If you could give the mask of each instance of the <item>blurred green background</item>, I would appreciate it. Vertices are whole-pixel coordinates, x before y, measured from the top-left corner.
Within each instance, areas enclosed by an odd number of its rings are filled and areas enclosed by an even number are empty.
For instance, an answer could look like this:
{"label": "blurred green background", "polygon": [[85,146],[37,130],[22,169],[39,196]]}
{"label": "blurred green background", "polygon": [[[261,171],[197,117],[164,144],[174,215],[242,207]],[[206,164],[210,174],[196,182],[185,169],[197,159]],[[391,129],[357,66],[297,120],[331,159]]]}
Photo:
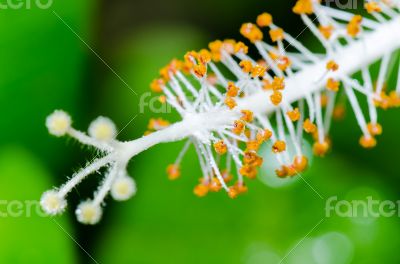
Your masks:
{"label": "blurred green background", "polygon": [[[300,180],[290,186],[274,187],[264,184],[266,178],[249,183],[250,192],[234,201],[221,194],[211,195],[202,200],[193,196],[192,190],[200,173],[193,151],[186,156],[183,163],[183,177],[178,181],[170,183],[165,175],[165,167],[174,160],[183,143],[157,146],[131,161],[130,172],[137,182],[138,188],[137,196],[125,203],[108,202],[102,223],[94,227],[82,226],[76,222],[73,211],[78,201],[89,197],[101,178],[94,174],[69,196],[69,208],[63,217],[49,218],[26,212],[18,217],[0,217],[0,263],[244,263],[248,264],[271,263],[305,263],[400,263],[400,257],[397,250],[400,245],[400,223],[398,217],[358,219],[333,217],[325,218],[325,200],[332,196],[347,200],[363,199],[371,195],[374,199],[396,201],[399,196],[399,175],[397,166],[400,128],[396,109],[379,115],[385,131],[376,149],[367,152],[358,146],[359,131],[351,111],[341,123],[335,123],[332,136],[334,144],[332,153],[325,159],[314,159],[312,167],[304,176],[310,185]],[[121,129],[127,125],[119,137],[126,140],[141,136],[146,129],[149,118],[162,116],[170,121],[178,118],[172,113],[160,115],[138,109],[139,97],[147,92],[150,81],[158,75],[158,70],[173,58],[182,56],[186,51],[205,47],[210,40],[232,38],[240,39],[238,32],[241,23],[254,20],[259,13],[266,11],[273,13],[277,24],[296,36],[305,28],[290,11],[294,2],[286,0],[252,0],[242,1],[220,0],[142,0],[86,1],[55,1],[49,9],[31,8],[0,10],[0,111],[1,115],[0,160],[0,201],[36,201],[43,191],[60,184],[94,155],[70,140],[57,139],[48,135],[44,125],[45,117],[55,109],[64,109],[72,115],[75,127],[85,130],[90,121],[99,115],[110,116]],[[299,38],[305,43],[312,44],[309,34],[305,33]],[[0,208],[3,212],[6,206],[2,203]]]}

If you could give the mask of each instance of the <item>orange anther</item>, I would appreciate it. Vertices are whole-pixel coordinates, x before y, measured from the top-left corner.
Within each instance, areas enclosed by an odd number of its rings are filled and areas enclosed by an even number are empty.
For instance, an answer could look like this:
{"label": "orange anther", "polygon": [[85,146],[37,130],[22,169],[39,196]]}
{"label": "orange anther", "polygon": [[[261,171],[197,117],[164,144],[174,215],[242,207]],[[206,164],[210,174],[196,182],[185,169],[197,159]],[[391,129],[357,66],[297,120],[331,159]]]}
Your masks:
{"label": "orange anther", "polygon": [[361,137],[359,142],[361,146],[368,149],[373,148],[377,145],[377,142],[375,138],[371,136],[365,136],[365,135]]}
{"label": "orange anther", "polygon": [[232,109],[236,107],[237,105],[237,104],[234,98],[233,98],[229,96],[226,97],[224,102],[226,106],[228,106],[229,109]]}
{"label": "orange anther", "polygon": [[194,66],[193,70],[197,77],[202,78],[206,75],[207,71],[207,68],[205,64],[200,63],[200,64]]}
{"label": "orange anther", "polygon": [[163,87],[165,86],[165,83],[163,79],[156,79],[151,83],[150,87],[153,92],[160,93],[163,91]]}
{"label": "orange anther", "polygon": [[293,8],[293,12],[296,14],[300,14],[298,15],[305,14],[310,15],[314,13],[313,5],[312,0],[298,0]]}
{"label": "orange anther", "polygon": [[316,156],[320,156],[321,157],[325,156],[328,151],[330,147],[330,145],[328,141],[326,139],[325,141],[321,143],[319,142],[315,142],[313,146],[313,151]]}
{"label": "orange anther", "polygon": [[336,106],[335,107],[333,113],[333,118],[336,120],[342,120],[344,118],[346,110],[345,111],[345,106],[341,104]]}
{"label": "orange anther", "polygon": [[271,96],[270,97],[271,102],[275,105],[277,106],[278,105],[282,102],[282,93],[278,91],[275,90]]}
{"label": "orange anther", "polygon": [[326,66],[327,70],[332,71],[333,71],[333,72],[338,70],[339,69],[339,65],[334,61],[332,60],[328,62]]}
{"label": "orange anther", "polygon": [[379,3],[372,1],[371,2],[365,3],[364,8],[365,6],[365,8],[369,14],[376,13],[376,12],[378,13],[382,12],[382,8],[380,7]]}
{"label": "orange anther", "polygon": [[300,118],[301,114],[299,110],[299,108],[295,108],[294,110],[290,111],[287,112],[288,117],[294,122],[298,121]]}
{"label": "orange anther", "polygon": [[339,81],[332,79],[334,78],[329,78],[327,81],[326,88],[329,90],[334,92],[338,92],[339,91],[340,83]]}
{"label": "orange anther", "polygon": [[232,199],[236,199],[238,197],[239,193],[237,189],[235,188],[237,187],[230,187],[228,191],[228,196]]}
{"label": "orange anther", "polygon": [[285,78],[283,77],[277,77],[275,76],[272,83],[272,89],[275,90],[283,90],[285,87]]}
{"label": "orange anther", "polygon": [[377,136],[382,134],[382,126],[378,123],[372,124],[374,123],[368,123],[367,127],[368,129],[368,130],[372,136]]}
{"label": "orange anther", "polygon": [[264,13],[260,15],[257,18],[257,25],[260,27],[267,27],[271,25],[273,21],[273,20],[272,16],[268,13]]}
{"label": "orange anther", "polygon": [[326,26],[320,25],[319,28],[320,33],[322,34],[325,39],[330,39],[332,35],[334,28],[332,25],[328,25]]}
{"label": "orange anther", "polygon": [[219,192],[222,188],[221,184],[218,179],[219,178],[214,177],[211,181],[209,185],[209,191],[214,192]]}
{"label": "orange anther", "polygon": [[253,67],[252,62],[248,60],[242,60],[239,64],[240,67],[242,68],[243,72],[248,73],[250,73],[252,71]]}
{"label": "orange anther", "polygon": [[252,68],[251,72],[251,76],[254,78],[259,77],[263,77],[265,75],[267,68],[264,66],[256,65]]}
{"label": "orange anther", "polygon": [[308,165],[308,159],[304,155],[302,156],[297,156],[294,158],[293,167],[297,172],[302,172],[306,170]]}
{"label": "orange anther", "polygon": [[261,143],[259,142],[261,141],[255,140],[251,140],[246,143],[246,150],[249,151],[258,151]]}
{"label": "orange anther", "polygon": [[276,170],[275,171],[276,175],[280,178],[285,178],[287,177],[289,172],[287,171],[289,170],[288,167],[283,165],[282,167]]}
{"label": "orange anther", "polygon": [[226,153],[227,151],[227,146],[223,140],[221,140],[215,143],[214,144],[214,148],[216,152],[220,155],[222,155]]}
{"label": "orange anther", "polygon": [[254,115],[252,111],[248,110],[243,110],[241,111],[242,115],[241,120],[245,122],[252,122],[254,119]]}
{"label": "orange anther", "polygon": [[259,156],[253,151],[247,151],[244,153],[244,157],[243,160],[244,164],[254,167],[259,167],[261,166],[263,162],[263,158],[262,158]]}
{"label": "orange anther", "polygon": [[238,95],[239,89],[233,82],[229,82],[228,84],[227,91],[227,95],[231,97],[236,97]]}
{"label": "orange anther", "polygon": [[272,41],[275,42],[280,41],[284,39],[284,33],[283,29],[279,28],[275,28],[277,29],[271,29],[269,32],[270,36]]}
{"label": "orange anther", "polygon": [[310,119],[306,119],[303,125],[303,127],[306,132],[311,134],[316,132],[317,130],[317,129],[316,125],[311,122]]}
{"label": "orange anther", "polygon": [[360,33],[361,29],[362,16],[358,15],[355,15],[350,21],[347,26],[347,32],[351,37],[355,37]]}
{"label": "orange anther", "polygon": [[250,179],[255,179],[257,174],[257,169],[255,167],[248,165],[244,165],[240,168],[239,173],[242,175]]}
{"label": "orange anther", "polygon": [[245,124],[244,122],[240,120],[236,120],[234,123],[233,127],[232,132],[238,135],[242,134],[245,128]]}
{"label": "orange anther", "polygon": [[259,28],[255,25],[251,23],[246,23],[244,24],[243,24],[240,30],[240,32],[241,34],[252,42],[254,43],[263,39],[263,34]]}
{"label": "orange anther", "polygon": [[167,173],[169,181],[170,180],[175,180],[179,178],[181,174],[179,165],[174,164],[170,164],[167,168]]}
{"label": "orange anther", "polygon": [[248,48],[249,50],[248,46],[246,46],[243,42],[240,42],[236,43],[236,44],[234,48],[234,52],[237,53],[242,53],[247,54],[248,52]]}
{"label": "orange anther", "polygon": [[272,151],[275,153],[280,153],[286,150],[286,143],[283,141],[279,140],[275,142],[272,148]]}
{"label": "orange anther", "polygon": [[202,183],[199,184],[195,187],[193,191],[196,196],[200,197],[204,197],[208,194],[209,190],[209,189],[208,185],[206,185]]}

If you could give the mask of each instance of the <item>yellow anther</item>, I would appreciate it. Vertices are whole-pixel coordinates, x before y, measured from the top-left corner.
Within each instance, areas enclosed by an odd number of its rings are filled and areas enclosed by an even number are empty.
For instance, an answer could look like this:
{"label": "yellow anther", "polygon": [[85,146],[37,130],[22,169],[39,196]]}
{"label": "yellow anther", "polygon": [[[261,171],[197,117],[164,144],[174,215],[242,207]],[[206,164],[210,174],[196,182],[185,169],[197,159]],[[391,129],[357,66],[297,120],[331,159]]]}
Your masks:
{"label": "yellow anther", "polygon": [[359,142],[361,146],[368,149],[373,148],[377,145],[376,139],[374,137],[370,136],[365,136],[365,135],[361,137]]}
{"label": "yellow anther", "polygon": [[314,13],[313,5],[312,0],[298,0],[293,8],[293,11],[294,13],[299,15],[304,14],[310,15]]}
{"label": "yellow anther", "polygon": [[260,146],[260,145],[263,141],[260,142],[259,140],[249,140],[246,144],[246,150],[249,151],[258,151]]}
{"label": "yellow anther", "polygon": [[237,96],[239,92],[239,88],[232,82],[228,82],[227,93],[227,95],[231,97],[235,97]]}
{"label": "yellow anther", "polygon": [[248,60],[242,60],[239,64],[240,67],[242,68],[243,72],[248,73],[250,73],[252,71],[253,67],[252,62]]}
{"label": "yellow anther", "polygon": [[268,13],[263,13],[257,17],[257,25],[260,27],[267,27],[271,25],[273,21],[273,20],[272,16]]}
{"label": "yellow anther", "polygon": [[286,56],[281,56],[278,61],[278,64],[277,65],[280,70],[285,71],[290,67],[292,63],[290,59]]}
{"label": "yellow anther", "polygon": [[179,165],[174,164],[170,164],[167,168],[167,173],[169,181],[170,180],[174,180],[178,179],[181,175],[180,169]]}
{"label": "yellow anther", "polygon": [[263,162],[263,158],[262,158],[259,156],[253,151],[246,151],[244,154],[244,156],[243,161],[245,165],[248,165],[254,167],[259,167],[261,166]]}
{"label": "yellow anther", "polygon": [[300,110],[299,112],[299,108],[295,108],[294,110],[290,111],[287,112],[288,117],[294,122],[298,121],[300,119],[301,115]]}
{"label": "yellow anther", "polygon": [[151,130],[160,130],[164,128],[169,126],[170,124],[169,122],[161,118],[156,118],[158,119],[153,118],[149,120],[148,129]]}
{"label": "yellow anther", "polygon": [[279,140],[277,141],[276,141],[272,147],[272,151],[275,153],[280,153],[286,150],[286,143],[283,141]]}
{"label": "yellow anther", "polygon": [[372,1],[371,2],[365,3],[364,8],[365,6],[365,8],[369,14],[376,13],[376,12],[378,13],[382,12],[382,8],[380,7],[379,3]]}
{"label": "yellow anther", "polygon": [[227,151],[227,146],[223,140],[221,140],[215,143],[214,144],[214,148],[217,154],[218,153],[220,155],[224,155]]}
{"label": "yellow anther", "polygon": [[240,120],[236,120],[234,123],[233,127],[232,132],[238,135],[242,134],[245,128],[245,124],[244,122]]}
{"label": "yellow anther", "polygon": [[328,25],[326,26],[320,25],[319,28],[320,33],[322,34],[325,39],[330,39],[332,35],[334,28],[332,25]]}
{"label": "yellow anther", "polygon": [[233,177],[227,170],[223,170],[221,173],[221,177],[222,176],[225,183],[226,183],[230,182],[233,178]]}
{"label": "yellow anther", "polygon": [[272,82],[272,89],[275,90],[283,90],[285,87],[285,81],[284,77],[277,77],[275,76]]}
{"label": "yellow anther", "polygon": [[265,75],[267,68],[264,66],[259,65],[255,65],[252,69],[251,72],[251,76],[254,78],[259,77],[263,77]]}
{"label": "yellow anther", "polygon": [[241,183],[237,182],[234,186],[238,192],[239,194],[246,193],[248,190],[247,186],[243,183]]}
{"label": "yellow anther", "polygon": [[211,42],[209,44],[209,48],[211,52],[213,61],[219,62],[221,59],[221,51],[223,44],[223,42],[219,40],[215,40],[217,41]]}
{"label": "yellow anther", "polygon": [[333,119],[338,120],[342,120],[344,118],[346,110],[345,111],[345,106],[341,104],[336,106],[335,107],[333,113]]}
{"label": "yellow anther", "polygon": [[276,170],[275,171],[276,175],[280,178],[286,178],[288,175],[288,170],[289,170],[287,166],[283,165],[284,166],[280,166],[282,167]]}
{"label": "yellow anther", "polygon": [[245,37],[251,41],[253,43],[254,43],[263,39],[263,34],[259,28],[254,24],[250,23],[246,23],[244,24],[243,24],[240,30],[240,33]]}
{"label": "yellow anther", "polygon": [[277,29],[271,29],[269,32],[270,36],[272,41],[275,42],[280,41],[284,39],[284,33],[283,29],[279,28],[275,28]]}
{"label": "yellow anther", "polygon": [[254,119],[254,115],[252,111],[248,110],[243,110],[241,111],[242,115],[241,120],[245,122],[249,122],[248,123],[253,121]]}
{"label": "yellow anther", "polygon": [[236,44],[234,48],[235,53],[242,53],[246,54],[248,53],[248,49],[249,49],[247,45],[246,46],[243,42],[240,42],[236,43]]}
{"label": "yellow anther", "polygon": [[296,156],[294,159],[293,163],[293,167],[297,172],[298,173],[302,172],[306,170],[308,165],[308,159],[304,155],[302,156]]}
{"label": "yellow anther", "polygon": [[272,135],[273,135],[271,130],[267,129],[265,129],[265,130],[257,134],[257,140],[260,141],[260,140],[267,141],[270,139],[271,139]]}
{"label": "yellow anther", "polygon": [[209,189],[208,185],[206,185],[202,183],[199,184],[195,187],[193,191],[196,196],[200,197],[204,197],[208,194],[209,190]]}
{"label": "yellow anther", "polygon": [[236,107],[237,105],[237,104],[234,98],[233,98],[229,96],[226,97],[224,102],[226,106],[230,109],[232,109]]}
{"label": "yellow anther", "polygon": [[236,41],[232,39],[227,39],[223,41],[223,45],[222,46],[223,50],[229,54],[234,54],[235,52]]}
{"label": "yellow anther", "polygon": [[317,130],[317,129],[316,125],[311,122],[310,119],[306,119],[303,125],[303,127],[306,133],[307,133],[311,134],[316,132]]}
{"label": "yellow anther", "polygon": [[334,78],[329,78],[327,81],[326,88],[329,90],[334,92],[338,92],[339,91],[340,83],[339,81],[332,79]]}
{"label": "yellow anther", "polygon": [[347,32],[351,37],[355,37],[360,33],[361,29],[362,16],[358,15],[355,15],[350,21],[347,26]]}
{"label": "yellow anther", "polygon": [[313,146],[313,152],[316,156],[320,156],[321,157],[325,156],[328,151],[330,147],[330,145],[328,141],[326,139],[325,141],[321,143],[319,142],[315,142]]}
{"label": "yellow anther", "polygon": [[336,71],[339,69],[339,65],[334,61],[332,60],[328,62],[326,66],[327,70],[335,72]]}
{"label": "yellow anther", "polygon": [[241,175],[246,177],[250,179],[255,179],[257,174],[257,169],[255,167],[248,165],[244,165],[240,168],[239,172]]}
{"label": "yellow anther", "polygon": [[207,68],[205,64],[201,63],[199,64],[194,66],[193,70],[196,76],[200,78],[202,78],[206,75],[207,71]]}
{"label": "yellow anther", "polygon": [[372,136],[377,136],[382,134],[382,126],[378,123],[372,124],[374,123],[368,123],[367,127],[368,129],[368,130]]}
{"label": "yellow anther", "polygon": [[277,106],[278,105],[282,102],[282,93],[278,91],[274,91],[272,95],[270,97],[271,102],[275,105]]}
{"label": "yellow anther", "polygon": [[236,199],[238,197],[239,193],[236,187],[230,187],[228,191],[228,196],[232,199]]}
{"label": "yellow anther", "polygon": [[154,80],[153,80],[150,86],[150,87],[153,92],[160,93],[163,91],[163,87],[165,86],[165,83],[163,79],[156,79]]}
{"label": "yellow anther", "polygon": [[201,64],[206,64],[210,62],[211,60],[211,55],[210,51],[206,50],[207,49],[202,49],[198,54],[198,60],[199,60]]}
{"label": "yellow anther", "polygon": [[214,177],[213,178],[210,183],[209,186],[209,191],[214,192],[219,192],[222,188],[222,186],[219,180],[217,179],[219,178]]}

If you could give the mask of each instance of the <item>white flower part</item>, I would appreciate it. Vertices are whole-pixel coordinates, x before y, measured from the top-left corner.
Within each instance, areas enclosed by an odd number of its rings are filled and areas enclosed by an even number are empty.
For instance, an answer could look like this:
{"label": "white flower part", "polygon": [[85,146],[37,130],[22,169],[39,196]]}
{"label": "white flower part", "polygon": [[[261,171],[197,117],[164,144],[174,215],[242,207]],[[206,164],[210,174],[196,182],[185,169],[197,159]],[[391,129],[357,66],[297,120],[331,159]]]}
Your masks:
{"label": "white flower part", "polygon": [[98,223],[101,219],[102,215],[102,209],[100,205],[96,204],[89,200],[89,201],[82,202],[77,208],[75,212],[77,217],[77,219],[80,223],[85,224],[94,225]]}
{"label": "white flower part", "polygon": [[55,215],[59,214],[63,212],[67,205],[67,203],[64,197],[60,195],[57,191],[52,190],[45,192],[42,196],[40,202],[40,204],[43,210],[49,215]]}
{"label": "white flower part", "polygon": [[47,117],[46,122],[46,126],[48,129],[49,133],[55,136],[59,137],[63,136],[67,133],[71,126],[72,122],[71,117],[65,112],[61,110],[57,110]]}
{"label": "white flower part", "polygon": [[116,137],[117,133],[117,130],[115,125],[112,121],[112,120],[106,117],[99,117],[96,119],[90,124],[88,132],[90,136],[98,140],[103,141],[108,141]]}
{"label": "white flower part", "polygon": [[129,199],[133,196],[135,195],[137,190],[135,181],[130,177],[126,175],[127,176],[120,177],[116,180],[112,186],[111,190],[111,194],[114,199],[118,201],[125,201]]}

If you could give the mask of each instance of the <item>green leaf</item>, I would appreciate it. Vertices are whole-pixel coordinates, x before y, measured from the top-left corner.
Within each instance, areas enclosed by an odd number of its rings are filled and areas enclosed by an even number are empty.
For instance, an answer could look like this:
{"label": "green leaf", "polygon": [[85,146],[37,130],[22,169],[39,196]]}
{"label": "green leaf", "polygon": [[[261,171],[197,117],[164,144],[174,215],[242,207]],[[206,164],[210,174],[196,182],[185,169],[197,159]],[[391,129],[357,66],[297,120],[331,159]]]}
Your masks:
{"label": "green leaf", "polygon": [[74,243],[67,233],[73,233],[69,222],[66,217],[58,218],[51,218],[44,215],[40,208],[38,201],[43,191],[49,188],[52,184],[49,173],[31,153],[23,148],[19,147],[5,147],[0,152],[0,231],[2,238],[0,241],[1,252],[0,257],[0,263],[76,263],[77,259],[74,250]]}

